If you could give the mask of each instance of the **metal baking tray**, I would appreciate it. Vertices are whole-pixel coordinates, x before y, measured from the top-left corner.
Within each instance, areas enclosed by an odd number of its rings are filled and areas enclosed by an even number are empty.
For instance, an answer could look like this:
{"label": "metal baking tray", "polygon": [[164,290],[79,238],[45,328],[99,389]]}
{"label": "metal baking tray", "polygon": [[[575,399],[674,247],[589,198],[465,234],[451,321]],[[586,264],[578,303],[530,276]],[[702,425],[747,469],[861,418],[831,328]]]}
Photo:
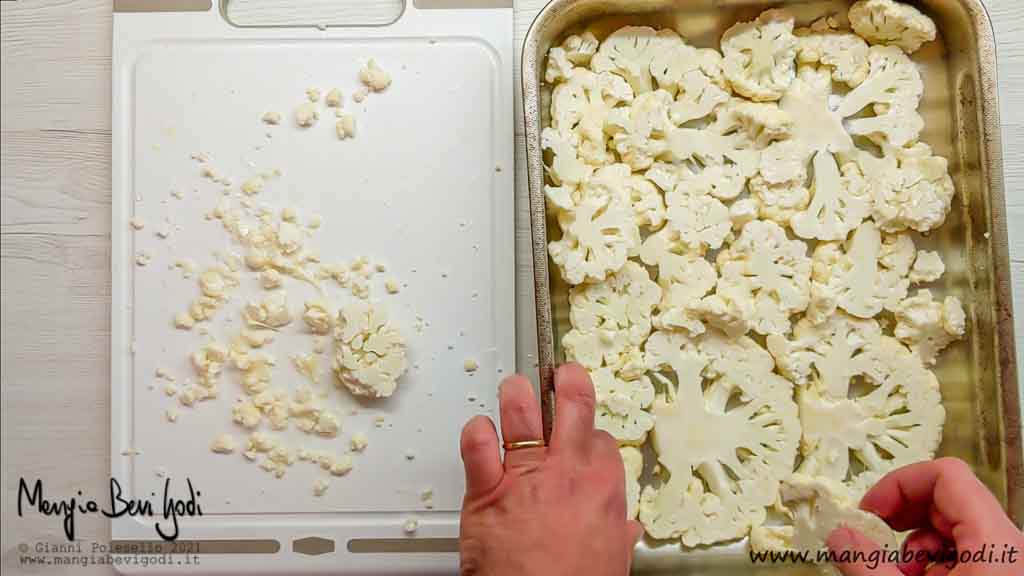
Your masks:
{"label": "metal baking tray", "polygon": [[[914,53],[926,86],[920,111],[926,122],[921,138],[947,159],[958,192],[945,226],[925,237],[914,236],[918,246],[940,251],[948,270],[933,292],[960,296],[968,316],[968,335],[944,353],[935,369],[941,385],[947,417],[940,453],[965,459],[992,490],[1019,525],[1024,516],[1020,412],[1015,359],[997,92],[995,45],[991,23],[981,0],[926,0],[916,4],[936,21],[938,38]],[[568,288],[547,256],[547,243],[560,235],[556,222],[546,211],[543,187],[546,180],[539,134],[549,121],[550,88],[542,80],[547,51],[568,35],[588,30],[601,39],[625,24],[674,29],[696,47],[717,47],[722,32],[737,21],[752,19],[764,9],[784,6],[796,16],[798,27],[825,15],[835,15],[845,22],[849,1],[835,0],[773,2],[766,0],[553,0],[537,16],[526,37],[521,60],[536,292],[539,359],[545,431],[549,433],[553,411],[553,368],[564,359],[559,341],[568,328]],[[679,553],[679,544],[640,543],[636,568],[644,572],[666,570],[706,574],[728,573],[740,567],[751,568],[742,542]]]}

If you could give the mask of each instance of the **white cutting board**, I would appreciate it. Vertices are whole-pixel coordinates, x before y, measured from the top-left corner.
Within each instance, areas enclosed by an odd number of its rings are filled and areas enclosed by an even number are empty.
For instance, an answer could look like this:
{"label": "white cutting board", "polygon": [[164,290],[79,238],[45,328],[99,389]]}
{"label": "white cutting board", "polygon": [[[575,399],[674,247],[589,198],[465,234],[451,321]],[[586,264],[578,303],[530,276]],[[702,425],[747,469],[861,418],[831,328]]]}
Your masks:
{"label": "white cutting board", "polygon": [[[202,517],[180,519],[180,540],[276,540],[277,553],[201,554],[198,563],[171,563],[156,570],[200,572],[269,572],[422,573],[455,571],[457,554],[408,551],[408,540],[456,538],[463,482],[457,442],[462,424],[476,413],[496,415],[496,382],[514,367],[514,291],[511,7],[422,9],[410,3],[394,25],[368,28],[236,28],[226,22],[219,11],[114,13],[112,301],[112,472],[130,497],[152,499],[159,517],[165,470],[174,496],[186,497],[185,477],[201,492]],[[359,255],[386,265],[387,271],[374,277],[372,298],[385,304],[409,341],[410,368],[392,399],[362,403],[331,386],[330,349],[321,356],[321,377],[331,391],[324,403],[344,415],[342,434],[330,441],[290,430],[281,435],[289,446],[345,452],[352,432],[365,432],[371,441],[348,477],[330,477],[330,489],[320,498],[312,496],[313,479],[328,476],[309,462],[297,462],[278,480],[238,454],[214,455],[207,446],[216,435],[229,431],[242,443],[246,433],[230,422],[230,406],[242,392],[231,370],[220,379],[221,397],[188,409],[165,395],[154,371],[164,367],[181,383],[194,375],[188,357],[206,339],[198,333],[175,330],[170,319],[197,295],[196,277],[187,280],[169,266],[178,258],[193,258],[200,268],[216,263],[215,251],[245,253],[216,222],[203,218],[219,201],[222,187],[201,178],[193,153],[207,154],[211,166],[238,184],[258,172],[282,170],[254,200],[278,208],[294,206],[302,223],[316,213],[324,222],[308,241],[326,262],[350,262]],[[309,87],[340,88],[359,128],[355,139],[338,141],[332,112],[322,106],[320,123],[305,131],[295,126],[291,115]],[[298,318],[269,345],[278,362],[271,385],[292,389],[305,382],[288,361],[290,353],[312,351],[312,340]],[[226,344],[241,326],[240,306],[265,294],[247,271],[241,286],[209,325],[210,336]],[[392,87],[357,104],[351,100],[361,65],[371,57],[394,78]],[[113,540],[158,540],[151,517],[114,519]],[[311,556],[293,552],[293,541],[307,536],[333,540],[335,552]],[[348,551],[351,540],[396,539],[401,552],[385,554]],[[286,278],[290,307],[297,316],[305,299],[317,296],[313,287]],[[337,305],[353,298],[327,280],[328,298]],[[268,109],[282,113],[282,125],[268,128],[259,119]],[[382,282],[392,276],[404,285],[397,295],[387,295]],[[415,536],[403,534],[402,524],[412,517],[420,523]],[[419,493],[433,489],[433,509],[426,510]],[[153,256],[147,267],[133,264],[140,250]],[[480,362],[475,375],[463,371],[466,357]],[[175,424],[167,422],[163,413],[173,406],[181,415]],[[172,226],[168,239],[154,234],[164,221]],[[128,224],[133,216],[147,222],[136,232]],[[451,541],[427,543],[426,549],[451,547]],[[386,417],[384,428],[374,426],[378,414]],[[417,331],[417,315],[427,324]]]}

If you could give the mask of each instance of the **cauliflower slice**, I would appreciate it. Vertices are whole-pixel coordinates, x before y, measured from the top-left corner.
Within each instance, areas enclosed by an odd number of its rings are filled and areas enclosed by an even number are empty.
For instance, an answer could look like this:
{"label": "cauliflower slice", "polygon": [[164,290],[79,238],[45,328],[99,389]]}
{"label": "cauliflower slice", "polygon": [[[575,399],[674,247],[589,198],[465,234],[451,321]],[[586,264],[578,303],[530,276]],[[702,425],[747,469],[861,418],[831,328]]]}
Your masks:
{"label": "cauliflower slice", "polygon": [[390,397],[397,387],[398,381],[407,370],[406,345],[404,338],[389,320],[384,310],[363,301],[357,301],[340,309],[335,325],[336,352],[333,365],[338,385],[344,385],[352,394],[374,398]]}
{"label": "cauliflower slice", "polygon": [[604,40],[590,61],[591,69],[595,72],[613,72],[626,79],[638,95],[649,92],[653,89],[653,80],[651,70],[652,60],[660,53],[666,52],[683,43],[681,39],[673,30],[664,29],[657,31],[649,27],[626,26],[617,30]]}
{"label": "cauliflower slice", "polygon": [[655,391],[650,380],[645,374],[634,380],[625,380],[612,369],[605,367],[590,371],[596,394],[595,427],[608,432],[622,445],[640,445],[645,441],[648,431],[654,426],[654,418],[644,409],[649,408],[654,399]]}
{"label": "cauliflower slice", "polygon": [[670,241],[680,242],[695,252],[702,253],[707,249],[719,249],[731,230],[732,226],[728,208],[720,201],[711,195],[698,190],[691,190],[686,182],[681,182],[672,192],[666,195],[666,210],[667,222],[665,227],[655,235],[662,235]]}
{"label": "cauliflower slice", "polygon": [[867,153],[857,155],[857,161],[867,180],[873,201],[871,214],[881,230],[895,232],[911,229],[921,232],[927,232],[942,225],[950,209],[955,191],[953,182],[948,172],[947,159],[932,154],[931,148],[926,144],[919,142],[910,147],[895,149],[893,153],[879,159]]}
{"label": "cauliflower slice", "polygon": [[609,367],[623,377],[635,379],[644,374],[644,359],[639,345],[630,343],[628,332],[601,329],[591,332],[585,332],[574,329],[564,335],[561,342],[566,360],[576,362],[591,371],[604,367]]}
{"label": "cauliflower slice", "polygon": [[833,80],[844,83],[851,87],[855,87],[864,81],[870,71],[868,61],[869,49],[867,43],[861,38],[851,33],[838,31],[830,27],[826,17],[813,23],[810,28],[799,29],[795,33],[798,39],[797,58],[798,64],[820,64],[829,68]]}
{"label": "cauliflower slice", "polygon": [[695,336],[704,332],[705,328],[700,316],[701,310],[701,299],[715,287],[717,276],[715,269],[709,261],[698,253],[692,252],[683,243],[670,241],[666,235],[655,233],[645,241],[640,252],[640,257],[645,264],[658,267],[657,281],[661,288],[661,299],[658,305],[659,312],[654,321],[654,325],[661,329],[683,329]]}
{"label": "cauliflower slice", "polygon": [[634,170],[643,170],[649,168],[659,156],[664,155],[668,148],[666,137],[674,126],[669,117],[669,108],[673,101],[671,94],[664,90],[660,90],[639,94],[628,107],[617,107],[608,114],[604,129],[612,138],[612,145],[622,160]]}
{"label": "cauliflower slice", "polygon": [[755,101],[765,101],[778,100],[794,78],[797,41],[793,33],[794,19],[780,10],[764,11],[755,21],[737,23],[724,33],[721,40],[721,47],[724,58],[722,65],[724,74],[736,92]]}
{"label": "cauliflower slice", "polygon": [[790,315],[804,311],[809,303],[810,291],[811,260],[807,255],[807,246],[802,240],[788,240],[784,229],[774,222],[756,220],[747,224],[736,241],[718,255],[719,278],[718,289],[726,292],[738,285],[743,284],[743,290],[750,292],[752,303],[750,309],[752,316],[747,319],[753,330],[761,334],[783,334],[790,330]]}
{"label": "cauliflower slice", "polygon": [[718,119],[707,129],[675,128],[668,133],[666,157],[681,165],[675,171],[679,185],[685,185],[684,190],[710,195],[716,198],[728,200],[736,198],[743,190],[749,178],[758,171],[761,155],[758,150],[752,149],[753,145],[739,115],[730,112],[736,108],[729,106],[719,107]]}
{"label": "cauliflower slice", "polygon": [[579,136],[572,132],[564,134],[550,127],[543,129],[541,136],[541,148],[551,152],[551,163],[546,168],[546,172],[554,184],[572,189],[578,186],[592,174],[594,167],[586,163],[579,157],[578,150]]}
{"label": "cauliflower slice", "polygon": [[[789,550],[806,551],[813,555],[827,549],[826,540],[829,534],[838,527],[844,526],[855,529],[886,550],[900,550],[900,540],[897,534],[879,517],[859,509],[857,503],[850,498],[847,490],[841,485],[827,478],[794,474],[789,478],[783,481],[780,488],[780,500],[792,521],[792,526],[765,526],[754,528],[751,532],[750,544],[753,550]],[[832,564],[819,564],[819,570],[824,574],[840,576],[839,570]]]}
{"label": "cauliflower slice", "polygon": [[850,381],[856,374],[856,368],[852,362],[853,358],[867,347],[878,342],[882,334],[878,324],[874,319],[861,320],[839,312],[832,315],[823,323],[815,324],[805,317],[795,325],[791,340],[779,335],[769,335],[766,340],[767,348],[775,360],[779,372],[797,385],[805,387],[813,384],[831,397],[841,397],[847,393]]}
{"label": "cauliflower slice", "polygon": [[841,172],[834,155],[822,150],[816,153],[813,160],[815,179],[811,191],[811,200],[805,211],[794,213],[790,220],[790,225],[795,234],[803,238],[825,240],[836,240],[844,238],[866,218],[870,210],[871,198],[863,177],[857,165],[851,163],[844,165]]}
{"label": "cauliflower slice", "polygon": [[933,21],[913,6],[891,0],[860,0],[850,7],[848,15],[852,27],[857,34],[873,44],[889,44],[898,46],[908,53],[916,51],[923,43],[933,41],[936,36],[936,28]]}
{"label": "cauliflower slice", "polygon": [[676,375],[677,386],[655,372],[667,390],[656,398],[650,412],[656,417],[652,441],[660,463],[668,478],[659,486],[647,486],[642,490],[639,517],[649,535],[658,539],[679,539],[686,546],[709,544],[743,537],[751,527],[762,524],[768,507],[776,498],[779,481],[791,473],[799,436],[799,421],[789,382],[772,373],[772,358],[750,338],[731,339],[715,331],[693,340],[681,332],[655,332],[648,341],[645,350],[650,370],[668,369]]}
{"label": "cauliflower slice", "polygon": [[643,471],[643,453],[635,447],[631,446],[624,446],[619,449],[624,466],[626,487],[627,520],[632,520],[637,518],[641,489],[639,481]]}
{"label": "cauliflower slice", "polygon": [[871,106],[874,116],[846,120],[846,127],[850,134],[865,136],[880,146],[903,146],[916,140],[923,126],[923,120],[916,111],[923,92],[923,83],[919,71],[913,61],[897,48],[885,46],[874,46],[869,49],[869,75],[864,81],[845,96],[836,111],[840,117],[849,118],[867,107]]}
{"label": "cauliflower slice", "polygon": [[651,62],[651,72],[657,82],[659,88],[667,91],[675,96],[676,100],[670,107],[670,117],[674,123],[681,124],[710,115],[718,105],[729,101],[728,86],[723,77],[721,67],[722,57],[717,51],[710,49],[698,49],[681,42],[670,49],[659,52]]}
{"label": "cauliflower slice", "polygon": [[651,331],[651,313],[661,298],[662,290],[649,276],[646,270],[635,262],[627,261],[621,270],[609,276],[604,282],[597,284],[584,284],[573,287],[570,292],[570,320],[574,330],[590,333],[605,330],[626,332],[629,343],[641,345]]}
{"label": "cauliflower slice", "polygon": [[629,254],[639,248],[639,231],[630,208],[622,199],[614,196],[586,198],[573,208],[560,212],[558,219],[563,233],[562,238],[549,244],[549,254],[562,273],[563,278],[569,283],[574,285],[587,281],[599,282],[623,267]]}
{"label": "cauliflower slice", "polygon": [[909,347],[928,365],[935,364],[938,354],[948,345],[963,338],[966,326],[966,317],[960,300],[953,296],[947,296],[941,303],[933,300],[931,290],[921,289],[916,295],[905,299],[894,310],[897,323],[894,332],[894,336]]}
{"label": "cauliflower slice", "polygon": [[665,220],[665,206],[661,193],[653,183],[643,176],[633,174],[628,165],[619,163],[601,167],[580,188],[579,197],[596,196],[619,196],[633,208],[634,218],[638,226],[644,226],[654,229],[660,228]]}
{"label": "cauliflower slice", "polygon": [[[828,390],[817,384],[798,388],[797,395],[803,432],[801,450],[804,458],[797,472],[830,478],[846,485],[857,499],[883,475],[896,468],[932,457],[939,445],[945,414],[936,377],[922,365],[921,360],[894,338],[882,336],[851,357],[848,367],[849,378],[844,389]],[[851,455],[856,458],[857,464],[851,463]]]}
{"label": "cauliflower slice", "polygon": [[917,284],[936,281],[942,276],[945,271],[945,266],[941,258],[937,252],[921,250],[917,254],[912,268],[909,274],[909,279],[912,284]]}
{"label": "cauliflower slice", "polygon": [[593,165],[600,165],[612,162],[614,158],[607,149],[604,126],[609,114],[617,104],[631,102],[634,97],[633,91],[627,82],[620,77],[610,73],[597,74],[582,68],[574,69],[565,81],[556,85],[552,91],[551,110],[551,126],[565,137],[575,136],[578,140],[579,155],[586,162]]}
{"label": "cauliflower slice", "polygon": [[[907,277],[909,270],[909,263],[905,257],[896,258],[884,253],[902,247],[890,239],[883,245],[882,236],[873,222],[869,220],[860,225],[850,238],[842,243],[822,243],[817,246],[813,254],[813,272],[811,296],[811,306],[825,314],[835,307],[820,301],[828,301],[859,318],[872,318],[884,309],[892,310],[906,295],[909,284]],[[911,243],[911,261],[913,255]]]}

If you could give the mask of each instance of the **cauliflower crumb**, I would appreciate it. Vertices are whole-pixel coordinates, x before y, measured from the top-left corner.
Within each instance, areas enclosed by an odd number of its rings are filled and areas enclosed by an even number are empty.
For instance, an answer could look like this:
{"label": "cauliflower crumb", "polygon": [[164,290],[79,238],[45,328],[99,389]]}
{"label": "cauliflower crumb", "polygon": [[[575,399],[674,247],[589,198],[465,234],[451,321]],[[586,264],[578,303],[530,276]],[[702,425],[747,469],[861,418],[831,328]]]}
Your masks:
{"label": "cauliflower crumb", "polygon": [[368,437],[363,433],[356,433],[352,435],[350,442],[350,449],[355,452],[363,452],[368,445]]}
{"label": "cauliflower crumb", "polygon": [[135,230],[142,230],[145,226],[145,220],[139,217],[133,217],[130,221],[131,227]]}
{"label": "cauliflower crumb", "polygon": [[308,99],[311,103],[315,103],[319,101],[321,97],[321,93],[319,89],[315,87],[308,87],[305,92]]}
{"label": "cauliflower crumb", "polygon": [[343,96],[341,91],[337,88],[332,88],[327,94],[325,98],[325,103],[327,107],[337,108],[341,108],[342,104]]}
{"label": "cauliflower crumb", "polygon": [[267,111],[269,112],[264,113],[261,118],[262,122],[268,125],[276,125],[280,124],[282,118],[280,113],[271,111]]}
{"label": "cauliflower crumb", "polygon": [[359,78],[362,83],[373,91],[378,92],[385,90],[391,85],[391,75],[379,67],[372,57],[359,72]]}
{"label": "cauliflower crumb", "polygon": [[318,478],[314,480],[312,489],[314,496],[320,497],[326,492],[330,484],[328,479]]}
{"label": "cauliflower crumb", "polygon": [[165,413],[165,417],[168,422],[174,423],[178,418],[179,414],[177,410],[173,408],[168,408]]}
{"label": "cauliflower crumb", "polygon": [[369,89],[365,87],[359,87],[353,94],[353,99],[356,103],[360,103],[365,100],[369,93]]}
{"label": "cauliflower crumb", "polygon": [[468,373],[473,373],[477,371],[479,367],[478,362],[472,358],[468,358],[464,360],[463,367],[464,371]]}
{"label": "cauliflower crumb", "polygon": [[390,278],[385,281],[385,287],[386,291],[390,294],[397,294],[400,290],[400,286],[397,280]]}
{"label": "cauliflower crumb", "polygon": [[418,529],[419,524],[417,520],[410,518],[405,521],[402,527],[403,532],[408,535],[412,535],[416,533]]}
{"label": "cauliflower crumb", "polygon": [[213,440],[210,446],[211,451],[215,453],[226,454],[233,453],[235,449],[236,445],[234,437],[229,434],[222,434]]}
{"label": "cauliflower crumb", "polygon": [[308,102],[300,105],[295,109],[294,114],[296,124],[300,127],[307,128],[313,126],[319,118],[319,112],[313,104]]}
{"label": "cauliflower crumb", "polygon": [[338,139],[343,140],[349,138],[354,138],[356,134],[356,120],[354,115],[350,114],[342,114],[336,122],[336,132]]}

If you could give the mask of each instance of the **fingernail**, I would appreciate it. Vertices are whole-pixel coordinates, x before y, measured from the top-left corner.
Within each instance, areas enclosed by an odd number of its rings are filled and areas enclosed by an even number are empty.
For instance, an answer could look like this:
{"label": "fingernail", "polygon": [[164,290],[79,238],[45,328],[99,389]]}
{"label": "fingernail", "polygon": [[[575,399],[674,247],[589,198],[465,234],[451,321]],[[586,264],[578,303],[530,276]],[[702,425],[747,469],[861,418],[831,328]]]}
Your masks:
{"label": "fingernail", "polygon": [[839,552],[852,549],[854,546],[854,538],[850,529],[845,526],[840,526],[831,532],[826,539],[826,543],[829,548],[835,551]]}

